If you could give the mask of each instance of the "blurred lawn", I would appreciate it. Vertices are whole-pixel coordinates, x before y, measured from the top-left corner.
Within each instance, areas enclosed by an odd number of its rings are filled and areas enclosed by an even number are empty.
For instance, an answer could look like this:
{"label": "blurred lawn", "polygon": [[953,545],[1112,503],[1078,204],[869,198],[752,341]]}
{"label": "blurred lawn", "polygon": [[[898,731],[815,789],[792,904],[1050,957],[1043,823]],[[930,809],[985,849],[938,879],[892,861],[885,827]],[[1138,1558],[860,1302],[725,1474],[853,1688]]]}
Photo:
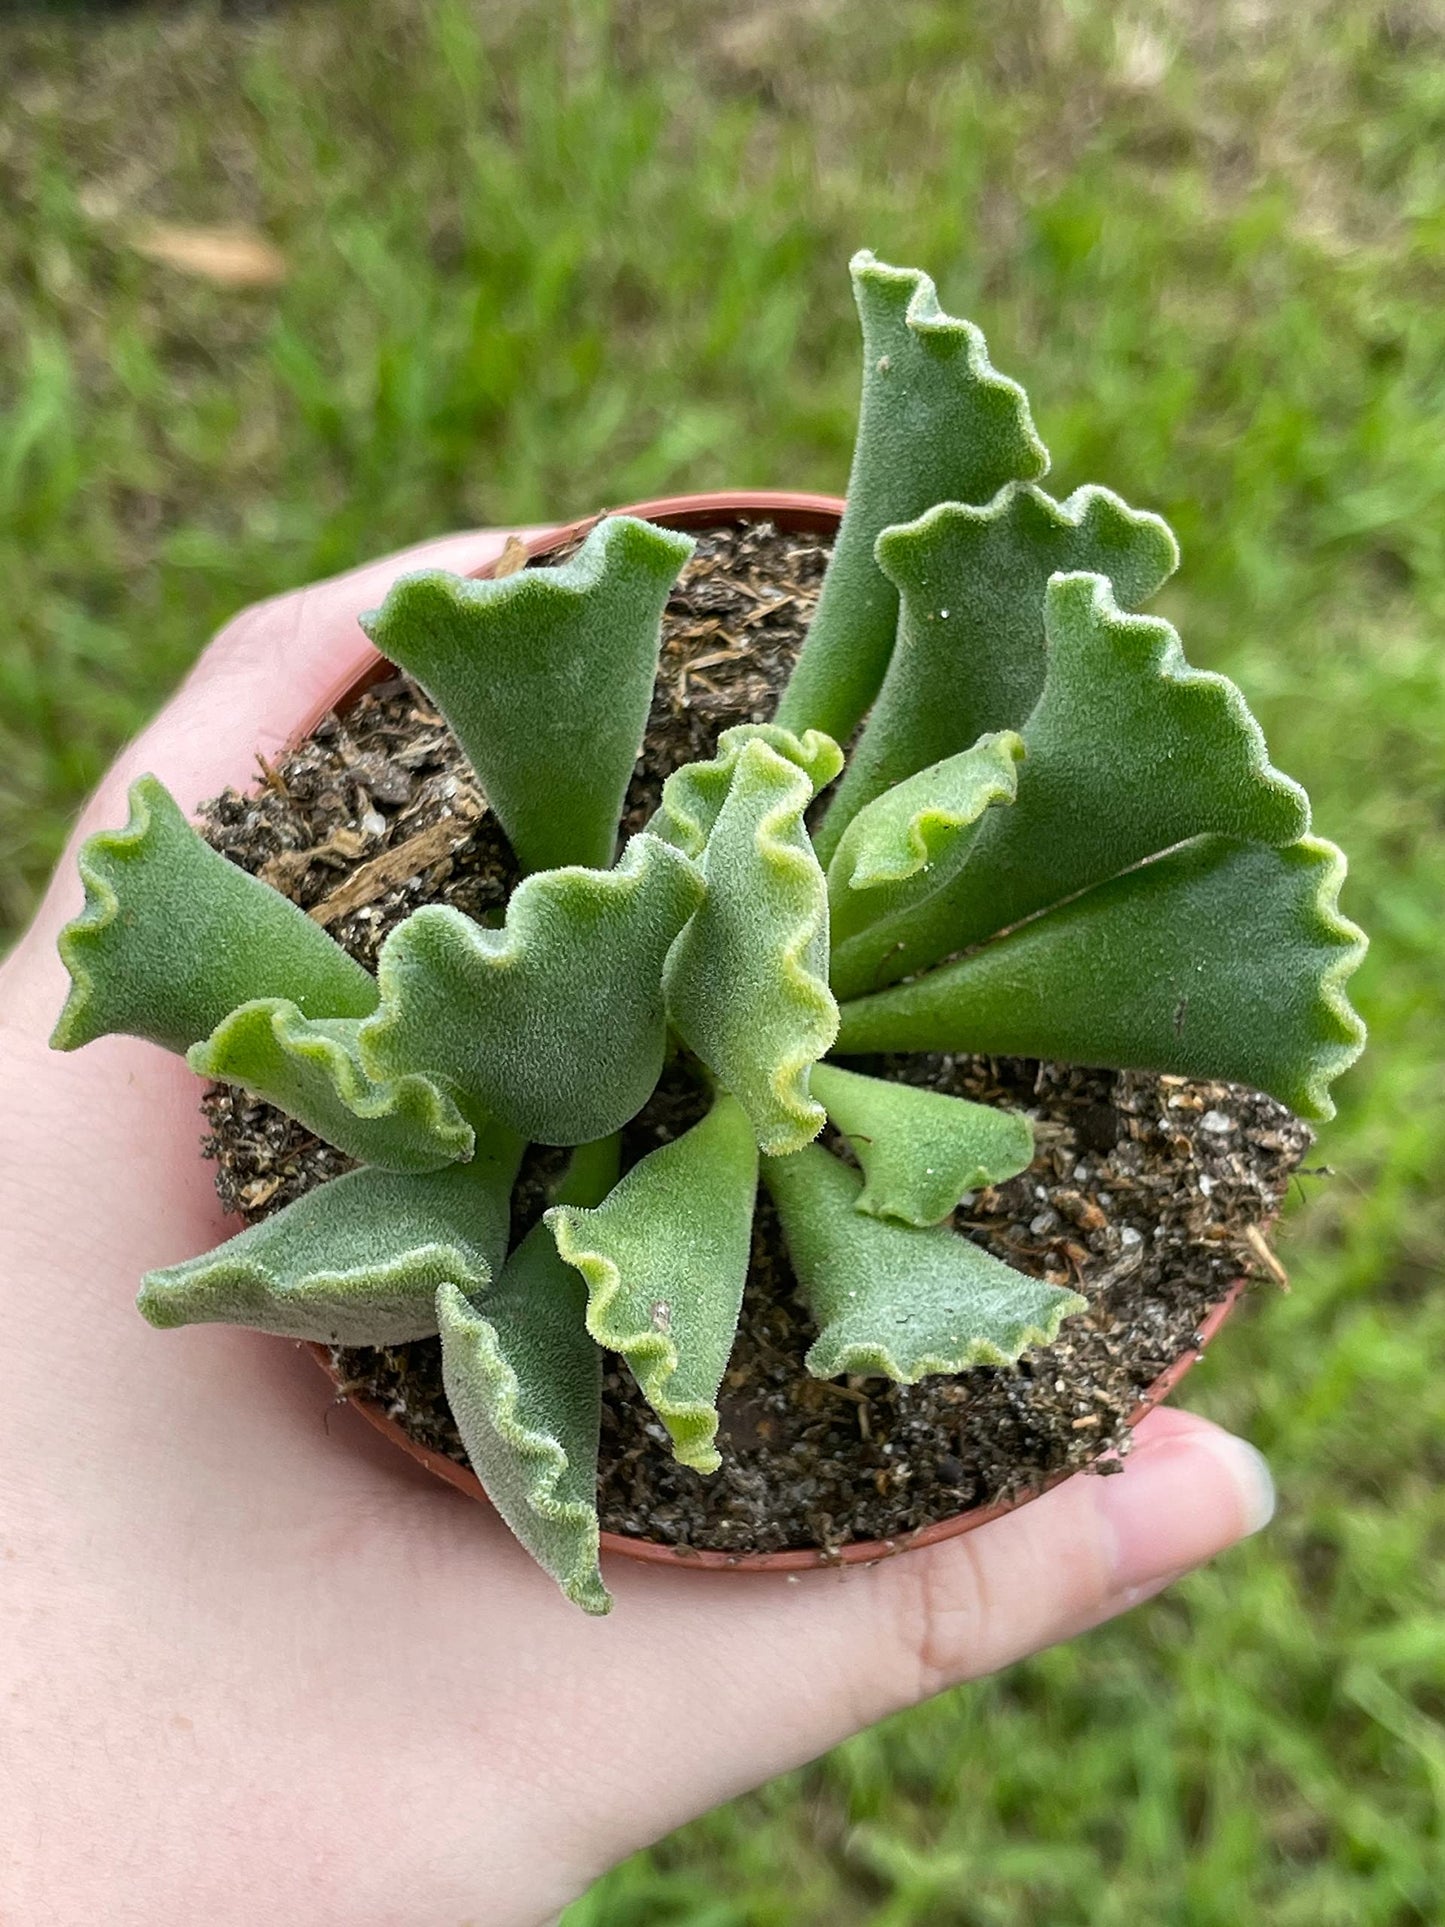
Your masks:
{"label": "blurred lawn", "polygon": [[[458,523],[576,513],[652,490],[738,483],[841,487],[852,415],[856,347],[843,263],[856,244],[933,270],[948,305],[985,325],[998,365],[1028,382],[1059,492],[1098,479],[1173,520],[1186,562],[1163,602],[1196,661],[1234,672],[1354,867],[1346,905],[1375,938],[1357,989],[1375,1040],[1320,1148],[1337,1176],[1309,1183],[1284,1240],[1295,1293],[1254,1307],[1188,1392],[1270,1453],[1284,1498],[1274,1530],[1117,1627],[901,1719],[623,1866],[568,1915],[568,1925],[1122,1927],[1431,1927],[1445,1918],[1445,1427],[1443,1250],[1445,1246],[1445,329],[1445,15],[1433,0],[1153,0],[728,4],[502,5],[342,0],[238,18],[207,8],[0,23],[0,919],[22,921],[80,797],[224,618],[244,602]],[[283,286],[224,290],[146,259],[133,242],[147,223],[257,224],[290,264]]]}

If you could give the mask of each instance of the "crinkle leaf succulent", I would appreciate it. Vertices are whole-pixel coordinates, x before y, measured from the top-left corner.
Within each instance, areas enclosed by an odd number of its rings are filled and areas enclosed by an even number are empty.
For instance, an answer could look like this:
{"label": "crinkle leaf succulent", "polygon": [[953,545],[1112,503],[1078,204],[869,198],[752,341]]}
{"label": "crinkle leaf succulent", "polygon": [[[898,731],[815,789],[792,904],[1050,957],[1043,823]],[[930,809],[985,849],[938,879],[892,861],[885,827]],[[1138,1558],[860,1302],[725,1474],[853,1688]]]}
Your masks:
{"label": "crinkle leaf succulent", "polygon": [[497,1128],[483,1133],[471,1160],[425,1175],[405,1175],[366,1166],[314,1189],[206,1254],[148,1275],[140,1288],[139,1307],[151,1322],[162,1327],[197,1322],[231,1322],[278,1334],[340,1345],[393,1345],[429,1336],[436,1330],[435,1297],[442,1282],[476,1292],[500,1269],[506,1252],[510,1195],[524,1146],[522,1141]]}
{"label": "crinkle leaf succulent", "polygon": [[613,858],[622,803],[646,727],[658,660],[661,615],[668,594],[695,544],[685,535],[624,516],[600,520],[574,558],[553,568],[526,570],[495,580],[471,580],[433,569],[405,577],[394,585],[380,610],[362,617],[363,626],[385,655],[415,675],[450,723],[521,863],[531,871],[572,864],[606,868]]}
{"label": "crinkle leaf succulent", "polygon": [[[1011,1365],[1028,1345],[1052,1343],[1064,1317],[1088,1308],[1080,1295],[1022,1274],[942,1224],[923,1228],[885,1219],[859,1208],[859,1176],[816,1144],[793,1157],[765,1162],[765,1178],[780,1215],[790,1260],[820,1332],[805,1361],[815,1376],[831,1378],[846,1374],[881,1375],[908,1385],[931,1373],[958,1373],[976,1365]],[[896,1287],[906,1277],[906,1294]]]}
{"label": "crinkle leaf succulent", "polygon": [[818,787],[841,767],[841,753],[829,738],[811,732],[801,741],[780,730],[758,731],[745,727],[724,732],[718,759],[677,771],[665,785],[662,818],[685,845],[695,844],[705,886],[701,903],[679,936],[667,962],[666,988],[669,1014],[680,1038],[744,1106],[764,1152],[782,1155],[811,1141],[823,1123],[823,1110],[809,1094],[809,1071],[836,1036],[839,1013],[828,983],[827,885],[804,825],[804,814]]}
{"label": "crinkle leaf succulent", "polygon": [[[611,1609],[598,1564],[599,1528],[595,1498],[601,1416],[602,1353],[586,1328],[587,1288],[579,1271],[560,1256],[548,1225],[539,1223],[518,1244],[493,1283],[472,1293],[450,1278],[437,1287],[436,1308],[446,1395],[471,1463],[489,1498],[524,1546],[570,1598],[593,1614]],[[617,1181],[619,1146],[615,1137],[578,1148],[554,1194],[557,1204],[599,1205]]]}
{"label": "crinkle leaf succulent", "polygon": [[185,1054],[190,1068],[208,1079],[233,1083],[272,1103],[347,1155],[396,1171],[426,1171],[471,1156],[475,1134],[456,1104],[437,1083],[414,1068],[380,1082],[371,1078],[362,1064],[359,1046],[361,1020],[354,1018],[306,1018],[289,998],[266,998],[241,1004]]}
{"label": "crinkle leaf succulent", "polygon": [[664,969],[675,941],[707,898],[703,875],[691,859],[656,837],[635,835],[614,870],[563,868],[530,875],[514,892],[502,930],[486,929],[450,906],[419,909],[387,938],[379,957],[380,1008],[357,1032],[362,1061],[377,1078],[393,1081],[419,1069],[531,1140],[564,1145],[594,1140],[621,1128],[647,1101],[662,1069],[666,1045]]}
{"label": "crinkle leaf succulent", "polygon": [[[90,838],[79,858],[86,904],[59,941],[73,984],[53,1040],[67,1050],[114,1031],[142,1035],[279,1107],[361,1164],[206,1253],[146,1277],[140,1307],[156,1325],[222,1320],[334,1344],[392,1344],[439,1333],[446,1393],[477,1476],[521,1543],[585,1611],[606,1611],[595,1497],[603,1352],[624,1358],[683,1462],[706,1473],[720,1460],[718,1398],[743,1301],[760,1170],[818,1332],[805,1368],[895,1378],[1010,1365],[1088,1303],[1002,1261],[955,1227],[960,1200],[1029,1166],[1030,1120],[837,1060],[897,1052],[995,1052],[1240,1080],[1318,1118],[1364,1037],[1345,990],[1364,940],[1337,907],[1344,858],[1311,832],[1305,793],[1276,769],[1238,689],[1190,666],[1170,625],[1138,611],[1178,564],[1166,525],[1095,486],[1056,502],[1035,485],[1048,466],[1021,387],[993,368],[979,330],[942,312],[929,278],[859,254],[851,266],[865,343],[862,403],[847,505],[808,637],[773,719],[724,731],[712,756],[673,771],[651,823],[616,848],[653,694],[664,606],[692,539],[626,516],[601,518],[570,560],[484,582],[429,571],[399,580],[365,625],[449,720],[526,875],[496,929],[440,905],[419,908],[386,939],[375,980],[295,905],[212,850],[153,776],[133,785],[126,828]],[[528,1143],[577,1147],[547,1209],[510,1247],[514,1184]],[[699,1121],[666,1143],[626,1135],[671,1057],[698,1090]]]}
{"label": "crinkle leaf succulent", "polygon": [[721,1462],[714,1442],[719,1422],[715,1400],[732,1347],[748,1266],[759,1155],[748,1116],[736,1100],[722,1093],[701,1122],[638,1161],[594,1209],[559,1203],[546,1214],[561,1257],[580,1272],[588,1291],[587,1327],[598,1343],[626,1358],[643,1392],[671,1436],[678,1459],[706,1473]]}
{"label": "crinkle leaf succulent", "polygon": [[208,1035],[242,1003],[277,995],[292,997],[302,1017],[363,1018],[377,1006],[374,980],[294,904],[222,857],[195,832],[165,788],[154,776],[141,776],[129,791],[129,819],[123,830],[97,833],[82,846],[79,862],[86,907],[61,933],[59,947],[72,987],[51,1039],[56,1048],[71,1050],[110,1033],[132,1034],[181,1053]]}

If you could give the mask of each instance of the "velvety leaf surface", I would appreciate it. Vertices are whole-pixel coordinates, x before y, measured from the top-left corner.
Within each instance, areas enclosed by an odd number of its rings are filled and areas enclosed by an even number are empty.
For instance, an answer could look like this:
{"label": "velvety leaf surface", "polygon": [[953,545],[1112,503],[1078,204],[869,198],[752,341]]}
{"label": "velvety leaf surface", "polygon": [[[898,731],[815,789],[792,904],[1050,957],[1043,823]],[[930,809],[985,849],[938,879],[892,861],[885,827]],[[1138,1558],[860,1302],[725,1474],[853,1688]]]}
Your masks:
{"label": "velvety leaf surface", "polygon": [[1132,610],[1152,596],[1178,565],[1178,548],[1167,525],[1156,515],[1134,510],[1105,488],[1084,487],[1060,504],[1035,486],[1009,486],[984,508],[944,501],[911,523],[885,529],[876,542],[877,565],[901,594],[898,636],[885,679],[817,838],[821,860],[828,862],[846,825],[864,804],[921,768],[969,747],[984,733],[1023,727],[1043,689],[1045,674],[1044,591],[1051,575],[1089,570],[1109,579],[1119,606]]}
{"label": "velvety leaf surface", "polygon": [[1235,1080],[1265,1090],[1306,1118],[1334,1115],[1327,1087],[1361,1052],[1365,1032],[1343,988],[1364,952],[1364,937],[1337,909],[1345,859],[1331,844],[1309,837],[1282,849],[1204,837],[1105,884],[940,969],[843,1007],[838,1049],[843,1054],[895,1050],[965,1050]]}
{"label": "velvety leaf surface", "polygon": [[272,998],[241,1005],[187,1053],[188,1065],[200,1075],[238,1085],[289,1113],[331,1145],[360,1160],[397,1172],[425,1172],[471,1156],[474,1132],[448,1094],[428,1078],[411,1072],[379,1084],[366,1075],[358,1052],[359,1019],[306,1019],[291,1001]]}
{"label": "velvety leaf surface", "polygon": [[[725,769],[727,790],[715,807],[700,860],[707,895],[667,959],[667,1013],[679,1035],[746,1109],[762,1149],[781,1154],[810,1140],[822,1126],[823,1110],[808,1094],[808,1069],[828,1049],[836,1030],[837,1008],[828,984],[827,886],[802,821],[815,789],[808,767],[835,770],[837,754],[787,756],[763,735],[728,731],[717,764]],[[711,810],[718,767],[700,766],[689,774],[688,802],[705,795]],[[677,804],[665,794],[665,812],[671,817]],[[673,819],[701,824],[696,814]]]}
{"label": "velvety leaf surface", "polygon": [[361,617],[362,626],[383,652],[417,678],[451,724],[524,868],[535,870],[574,864],[605,868],[612,863],[623,799],[645,731],[658,660],[661,616],[668,593],[695,545],[691,538],[627,516],[599,521],[576,556],[555,568],[527,569],[499,580],[472,580],[434,569],[404,577],[393,586],[380,610]]}
{"label": "velvety leaf surface", "polygon": [[[446,1396],[474,1469],[493,1504],[521,1543],[573,1601],[595,1615],[612,1607],[599,1570],[596,1489],[601,1410],[602,1355],[586,1328],[587,1291],[579,1273],[559,1257],[549,1226],[538,1223],[510,1256],[497,1279],[472,1296],[452,1281],[440,1285],[436,1306]],[[588,1207],[600,1203],[617,1177],[616,1138],[578,1148],[556,1200]]]}
{"label": "velvety leaf surface", "polygon": [[589,1295],[587,1329],[599,1344],[625,1357],[647,1399],[667,1429],[678,1460],[706,1473],[718,1467],[716,1397],[733,1343],[749,1261],[758,1154],[748,1117],[737,1101],[722,1093],[700,1123],[635,1164],[595,1210],[560,1204],[546,1214],[562,1258],[582,1274]]}
{"label": "velvety leaf surface", "polygon": [[512,896],[503,929],[488,930],[449,906],[428,906],[418,911],[388,937],[378,961],[382,1008],[360,1031],[360,1055],[369,1074],[380,1081],[416,1072],[444,1081],[529,1141],[574,1144],[606,1136],[636,1113],[656,1085],[665,1049],[663,967],[669,948],[704,896],[702,874],[688,857],[645,832],[633,838],[616,870],[566,868],[527,877]]}
{"label": "velvety leaf surface", "polygon": [[199,836],[160,781],[147,774],[131,785],[127,826],[90,836],[79,854],[86,906],[62,931],[57,944],[73,984],[51,1040],[55,1048],[72,1049],[110,1033],[136,1034],[180,1053],[205,1036],[236,1006],[261,997],[289,997],[306,1017],[362,1017],[375,1007],[378,992],[372,978],[291,901],[222,857]]}
{"label": "velvety leaf surface", "polygon": [[661,806],[647,828],[692,857],[701,856],[731,789],[739,759],[749,742],[762,742],[806,774],[815,794],[831,782],[843,767],[843,753],[831,737],[810,729],[801,736],[772,723],[738,725],[721,732],[715,757],[681,765],[664,782]]}
{"label": "velvety leaf surface", "polygon": [[861,1183],[856,1173],[819,1146],[810,1146],[788,1158],[764,1160],[763,1175],[779,1211],[790,1260],[820,1333],[805,1358],[812,1375],[830,1379],[846,1373],[878,1374],[908,1385],[927,1375],[1014,1362],[1027,1346],[1052,1342],[1063,1318],[1086,1308],[1087,1300],[1015,1270],[944,1226],[922,1229],[874,1217],[856,1208]]}
{"label": "velvety leaf surface", "polygon": [[1237,688],[1224,677],[1190,668],[1170,624],[1118,611],[1104,577],[1077,573],[1052,579],[1045,596],[1049,656],[1044,691],[1022,734],[1026,752],[1013,805],[984,815],[961,867],[932,891],[915,919],[896,917],[887,950],[876,940],[846,961],[846,991],[894,982],[1197,835],[1215,834],[1279,845],[1295,840],[1309,825],[1308,801],[1301,789],[1269,764],[1264,738]]}
{"label": "velvety leaf surface", "polygon": [[1014,1177],[1033,1161],[1033,1128],[1024,1116],[917,1086],[861,1075],[832,1064],[819,1064],[812,1073],[812,1085],[833,1123],[847,1138],[865,1178],[855,1203],[858,1210],[920,1227],[939,1224],[950,1216],[964,1194]]}
{"label": "velvety leaf surface", "polygon": [[406,1175],[365,1167],[322,1185],[208,1253],[179,1265],[152,1272],[143,1280],[137,1305],[160,1328],[200,1322],[228,1322],[298,1339],[340,1344],[381,1346],[406,1342],[435,1332],[437,1289],[447,1282],[475,1292],[500,1268],[508,1238],[510,1193],[523,1149],[521,1141],[494,1129],[479,1138],[473,1161],[428,1174]]}
{"label": "velvety leaf surface", "polygon": [[1012,804],[1019,781],[1018,763],[1025,753],[1023,739],[1011,731],[983,737],[975,746],[913,775],[867,804],[849,823],[828,870],[831,945],[830,981],[837,997],[857,996],[888,981],[884,966],[903,945],[919,952],[937,938],[942,955],[951,947],[951,888],[968,859],[980,819],[990,804]]}
{"label": "velvety leaf surface", "polygon": [[1173,628],[1160,619],[1120,613],[1105,577],[1076,573],[1053,579],[1045,595],[1048,663],[1043,694],[1022,731],[1026,754],[1014,806],[984,819],[960,881],[952,948],[970,943],[1191,837],[1207,833],[1277,845],[1293,842],[1310,827],[1305,792],[1270,765],[1264,737],[1236,686],[1223,676],[1190,667]]}
{"label": "velvety leaf surface", "polygon": [[863,376],[859,419],[844,515],[807,641],[775,717],[789,729],[820,728],[845,743],[879,690],[893,646],[898,614],[898,593],[874,562],[874,544],[883,528],[912,520],[938,502],[986,503],[1007,481],[1040,478],[1049,466],[1022,388],[993,369],[980,330],[941,311],[932,279],[919,271],[889,267],[864,249],[849,264],[863,333]]}

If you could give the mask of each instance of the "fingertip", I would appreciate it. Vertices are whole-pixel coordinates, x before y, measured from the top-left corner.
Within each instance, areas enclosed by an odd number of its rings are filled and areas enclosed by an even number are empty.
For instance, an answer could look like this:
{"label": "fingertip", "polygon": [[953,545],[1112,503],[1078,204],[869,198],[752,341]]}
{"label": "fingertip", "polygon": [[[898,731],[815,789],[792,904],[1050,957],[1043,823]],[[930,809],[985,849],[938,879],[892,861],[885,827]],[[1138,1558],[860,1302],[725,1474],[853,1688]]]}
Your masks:
{"label": "fingertip", "polygon": [[1100,1518],[1116,1610],[1177,1575],[1199,1565],[1266,1525],[1275,1511],[1275,1488],[1267,1463],[1255,1447],[1195,1414],[1162,1411],[1140,1426],[1133,1449],[1114,1475],[1093,1479],[1095,1507]]}

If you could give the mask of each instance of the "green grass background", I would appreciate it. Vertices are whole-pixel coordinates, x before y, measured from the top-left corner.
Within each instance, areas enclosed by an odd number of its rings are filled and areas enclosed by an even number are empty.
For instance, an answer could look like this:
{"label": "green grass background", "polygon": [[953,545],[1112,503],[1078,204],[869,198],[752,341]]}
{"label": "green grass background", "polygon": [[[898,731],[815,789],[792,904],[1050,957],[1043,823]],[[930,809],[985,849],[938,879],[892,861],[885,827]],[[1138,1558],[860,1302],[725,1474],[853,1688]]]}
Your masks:
{"label": "green grass background", "polygon": [[[245,602],[456,524],[571,514],[657,489],[843,484],[857,354],[843,264],[856,244],[933,271],[948,305],[982,322],[999,366],[1027,381],[1060,490],[1097,479],[1173,520],[1186,564],[1162,601],[1196,661],[1235,673],[1354,868],[1345,903],[1375,940],[1357,989],[1375,1039],[1320,1147],[1335,1177],[1309,1180],[1283,1238],[1294,1294],[1256,1303],[1190,1383],[1187,1400],[1246,1432],[1271,1456],[1283,1493],[1274,1529],[1122,1623],[891,1723],[629,1862],[568,1913],[568,1927],[801,1924],[1386,1927],[1445,1920],[1445,1390],[1445,965],[1445,328],[1445,17],[1434,0],[1057,0],[807,0],[506,5],[344,0],[236,16],[208,8],[0,19],[0,918],[20,925],[82,795],[224,619]],[[132,241],[146,222],[257,223],[290,263],[280,288],[223,291],[142,258]]]}

